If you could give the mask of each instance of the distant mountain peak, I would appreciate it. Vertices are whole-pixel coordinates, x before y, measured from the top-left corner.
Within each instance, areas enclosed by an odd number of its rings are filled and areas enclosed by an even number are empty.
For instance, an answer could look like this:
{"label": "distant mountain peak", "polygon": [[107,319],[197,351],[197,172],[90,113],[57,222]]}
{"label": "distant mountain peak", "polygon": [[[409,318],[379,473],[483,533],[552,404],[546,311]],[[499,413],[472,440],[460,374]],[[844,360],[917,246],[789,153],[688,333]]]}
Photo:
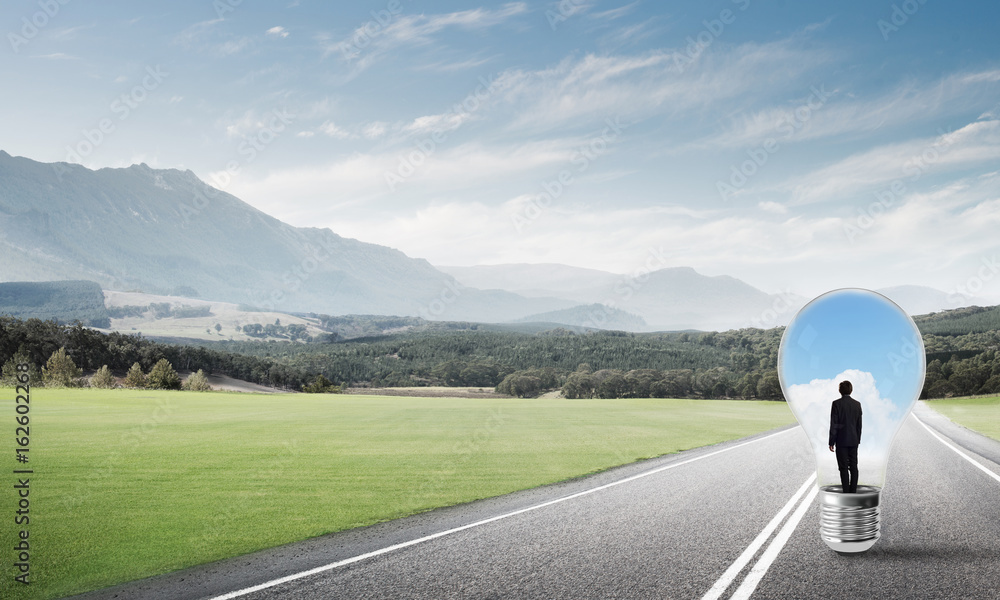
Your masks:
{"label": "distant mountain peak", "polygon": [[327,228],[295,228],[202,181],[190,170],[156,169],[143,162],[127,167],[92,170],[77,164],[39,162],[0,151],[0,248],[6,260],[0,263],[0,280],[27,281],[89,279],[110,290],[139,290],[155,294],[171,294],[179,289],[194,290],[200,297],[269,309],[337,315],[354,313],[412,316],[441,320],[510,321],[527,315],[566,308],[574,303],[554,298],[526,298],[512,293],[462,288],[452,277],[432,267],[426,260],[410,258],[399,250],[342,237]]}

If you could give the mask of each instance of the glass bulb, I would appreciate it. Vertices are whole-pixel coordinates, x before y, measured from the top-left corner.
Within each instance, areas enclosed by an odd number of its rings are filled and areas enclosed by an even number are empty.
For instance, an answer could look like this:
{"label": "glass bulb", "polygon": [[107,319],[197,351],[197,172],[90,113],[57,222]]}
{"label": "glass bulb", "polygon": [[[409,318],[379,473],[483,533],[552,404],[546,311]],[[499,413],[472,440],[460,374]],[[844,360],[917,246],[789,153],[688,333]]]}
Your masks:
{"label": "glass bulb", "polygon": [[[785,330],[779,347],[778,370],[781,388],[792,411],[808,438],[815,455],[821,502],[821,537],[830,548],[839,552],[863,552],[872,547],[880,537],[880,494],[885,484],[888,456],[893,439],[921,393],[925,372],[925,354],[920,332],[911,318],[891,300],[875,292],[862,289],[840,289],[818,296],[799,311]],[[832,402],[840,398],[839,383],[849,380],[854,388],[850,396],[861,403],[862,411],[861,439],[858,448],[858,484],[856,494],[843,490],[836,455],[829,448]]]}

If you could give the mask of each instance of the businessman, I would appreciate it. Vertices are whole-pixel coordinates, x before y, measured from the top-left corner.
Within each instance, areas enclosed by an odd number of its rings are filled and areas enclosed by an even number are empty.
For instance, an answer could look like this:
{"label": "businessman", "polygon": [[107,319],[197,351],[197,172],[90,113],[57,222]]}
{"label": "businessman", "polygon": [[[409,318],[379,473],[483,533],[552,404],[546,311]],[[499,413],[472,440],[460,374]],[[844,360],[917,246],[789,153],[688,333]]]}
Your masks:
{"label": "businessman", "polygon": [[843,492],[848,493],[856,493],[858,478],[858,447],[860,443],[862,430],[862,410],[861,403],[849,396],[853,390],[851,382],[845,380],[838,385],[841,397],[833,402],[832,406],[829,439],[829,448],[831,452],[836,452],[836,456],[841,479]]}

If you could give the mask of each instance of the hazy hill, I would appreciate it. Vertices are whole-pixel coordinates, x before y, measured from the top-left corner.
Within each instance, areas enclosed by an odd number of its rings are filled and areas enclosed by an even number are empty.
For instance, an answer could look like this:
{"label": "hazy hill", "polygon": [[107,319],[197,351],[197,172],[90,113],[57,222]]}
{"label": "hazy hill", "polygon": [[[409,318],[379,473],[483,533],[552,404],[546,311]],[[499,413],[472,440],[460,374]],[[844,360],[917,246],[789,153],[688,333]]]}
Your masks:
{"label": "hazy hill", "polygon": [[530,322],[553,323],[582,327],[608,330],[645,331],[648,327],[642,317],[625,311],[600,304],[579,305],[572,308],[532,315],[519,320],[523,322]]}
{"label": "hazy hill", "polygon": [[963,304],[951,300],[964,300],[960,298],[950,299],[947,293],[926,286],[904,285],[875,290],[892,300],[910,315],[920,315],[947,309],[953,309]]}
{"label": "hazy hill", "polygon": [[528,264],[485,265],[470,267],[437,266],[440,270],[453,276],[464,285],[482,289],[500,289],[530,297],[557,297],[581,303],[592,303],[605,301],[616,283],[626,280],[625,276],[599,270],[582,268],[550,263]]}
{"label": "hazy hill", "polygon": [[473,267],[439,267],[467,285],[496,287],[525,295],[561,297],[582,304],[599,303],[640,316],[649,326],[641,329],[673,330],[695,329],[716,330],[753,326],[767,328],[786,324],[807,299],[794,295],[780,296],[768,294],[732,277],[724,276],[711,277],[699,274],[693,268],[681,267],[661,269],[641,278],[555,264],[511,264]]}
{"label": "hazy hill", "polygon": [[43,320],[54,319],[61,323],[69,323],[76,321],[95,327],[109,327],[109,315],[104,303],[104,295],[99,285],[90,281],[54,281],[52,282],[14,282],[0,283],[0,314],[6,314],[24,320],[31,318],[38,318]]}
{"label": "hazy hill", "polygon": [[253,305],[270,310],[345,314],[349,313],[419,315],[434,319],[500,321],[516,319],[530,314],[573,306],[571,302],[553,299],[525,299],[512,293],[464,288],[425,261],[408,257],[398,250],[344,238],[327,229],[293,227],[267,215],[231,195],[208,186],[189,171],[153,169],[144,164],[118,169],[93,170],[66,163],[45,164],[0,152],[0,245],[5,259],[0,266],[0,280],[90,279],[109,289],[194,297]]}

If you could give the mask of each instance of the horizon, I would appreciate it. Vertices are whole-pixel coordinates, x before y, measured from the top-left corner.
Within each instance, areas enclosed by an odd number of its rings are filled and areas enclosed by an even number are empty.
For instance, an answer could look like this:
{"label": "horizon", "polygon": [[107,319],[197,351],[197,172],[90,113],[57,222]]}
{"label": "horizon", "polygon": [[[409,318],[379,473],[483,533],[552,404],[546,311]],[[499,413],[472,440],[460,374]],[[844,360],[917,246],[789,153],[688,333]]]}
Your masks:
{"label": "horizon", "polygon": [[393,0],[345,7],[298,1],[278,10],[231,3],[176,3],[162,13],[123,2],[85,8],[69,3],[38,19],[39,4],[23,1],[0,8],[8,24],[6,74],[14,93],[0,100],[8,113],[21,115],[0,137],[3,150],[41,162],[71,161],[93,169],[146,163],[152,168],[192,170],[200,179],[291,225],[327,227],[339,235],[391,247],[439,266],[557,264],[627,275],[643,266],[651,249],[664,248],[666,267],[689,267],[706,276],[728,275],[769,293],[790,291],[808,298],[839,287],[925,286],[984,305],[998,297],[995,234],[1000,217],[1000,93],[1000,43],[989,29],[997,6],[980,1],[963,13],[929,2],[906,14],[896,4],[780,7],[752,0],[687,3],[670,12],[644,2],[484,3],[473,9],[450,1],[421,4]]}

